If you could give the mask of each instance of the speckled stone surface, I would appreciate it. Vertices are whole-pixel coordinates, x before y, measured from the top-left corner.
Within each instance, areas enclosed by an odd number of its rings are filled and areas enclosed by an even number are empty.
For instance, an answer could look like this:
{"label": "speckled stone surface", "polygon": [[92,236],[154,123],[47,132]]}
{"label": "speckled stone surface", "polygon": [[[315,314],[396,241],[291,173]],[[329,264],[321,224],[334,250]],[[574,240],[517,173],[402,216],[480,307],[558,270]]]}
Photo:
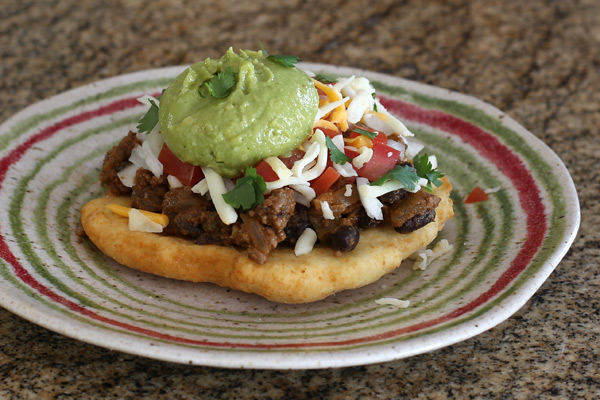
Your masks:
{"label": "speckled stone surface", "polygon": [[155,67],[188,63],[221,54],[227,47],[256,48],[259,41],[274,52],[300,55],[303,60],[358,67],[392,74],[471,94],[501,108],[544,141],[564,160],[578,188],[583,218],[576,242],[550,278],[524,307],[509,320],[470,340],[433,352],[398,361],[352,368],[300,371],[265,371],[227,370],[171,364],[118,353],[72,340],[43,329],[0,308],[0,399],[163,398],[282,399],[421,398],[600,398],[600,175],[600,4],[597,0],[395,1],[293,1],[268,2],[239,0],[201,1],[22,1],[0,0],[0,117],[2,121],[33,102],[98,79]]}

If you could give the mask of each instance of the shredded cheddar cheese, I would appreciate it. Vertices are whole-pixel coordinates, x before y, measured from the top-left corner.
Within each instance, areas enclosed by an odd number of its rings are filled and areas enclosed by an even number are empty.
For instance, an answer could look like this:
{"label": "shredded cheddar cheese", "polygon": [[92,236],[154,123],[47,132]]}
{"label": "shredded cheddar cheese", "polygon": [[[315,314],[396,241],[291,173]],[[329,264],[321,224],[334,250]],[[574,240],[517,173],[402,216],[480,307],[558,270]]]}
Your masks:
{"label": "shredded cheddar cheese", "polygon": [[[166,227],[169,223],[169,219],[167,215],[163,214],[155,213],[144,210],[137,210],[139,211],[154,222],[162,226],[162,227]],[[129,212],[132,208],[115,204],[110,204],[105,206],[114,213],[121,216],[125,217],[129,217]]]}
{"label": "shredded cheddar cheese", "polygon": [[372,148],[373,146],[372,140],[366,136],[362,135],[360,135],[353,138],[344,138],[344,142],[349,146],[356,147],[354,148],[360,149],[361,147],[365,147]]}

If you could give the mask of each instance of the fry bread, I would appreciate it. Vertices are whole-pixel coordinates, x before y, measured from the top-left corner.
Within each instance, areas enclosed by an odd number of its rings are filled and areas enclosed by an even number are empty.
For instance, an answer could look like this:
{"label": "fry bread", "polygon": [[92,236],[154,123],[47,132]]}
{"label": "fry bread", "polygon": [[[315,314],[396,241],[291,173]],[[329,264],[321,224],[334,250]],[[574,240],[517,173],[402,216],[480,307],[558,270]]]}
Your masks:
{"label": "fry bread", "polygon": [[444,178],[444,184],[433,191],[442,199],[436,210],[436,220],[409,234],[399,234],[388,226],[362,230],[360,240],[355,250],[335,257],[331,248],[317,245],[310,254],[296,256],[292,248],[278,247],[268,255],[267,263],[259,264],[249,259],[244,249],[214,245],[198,245],[186,239],[150,233],[129,231],[127,218],[116,215],[107,208],[108,203],[130,206],[131,200],[127,197],[105,197],[92,200],[83,207],[81,213],[82,225],[88,237],[103,253],[124,265],[142,271],[170,278],[195,282],[209,282],[222,286],[257,294],[275,302],[295,304],[317,301],[341,290],[357,288],[371,283],[398,267],[402,260],[431,243],[443,227],[445,222],[453,217],[452,201],[449,196],[452,185]]}

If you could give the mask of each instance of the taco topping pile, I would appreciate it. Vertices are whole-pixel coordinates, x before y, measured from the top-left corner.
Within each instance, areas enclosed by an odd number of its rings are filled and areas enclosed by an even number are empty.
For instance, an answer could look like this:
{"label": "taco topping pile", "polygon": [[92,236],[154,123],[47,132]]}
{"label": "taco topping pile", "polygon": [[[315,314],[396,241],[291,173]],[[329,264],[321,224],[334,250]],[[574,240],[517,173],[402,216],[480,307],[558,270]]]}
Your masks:
{"label": "taco topping pile", "polygon": [[231,49],[220,59],[203,61],[188,68],[158,97],[144,96],[138,100],[150,107],[136,128],[106,154],[100,178],[110,196],[132,196],[132,208],[110,205],[112,212],[129,217],[129,229],[184,237],[200,245],[212,244],[239,247],[247,250],[249,258],[264,264],[270,252],[278,246],[292,246],[297,256],[310,252],[316,243],[331,247],[336,254],[352,251],[358,245],[361,230],[388,223],[400,234],[409,233],[433,221],[440,199],[431,193],[433,186],[440,186],[443,175],[437,170],[436,156],[418,155],[423,146],[412,139],[413,134],[381,104],[374,88],[366,78],[354,76],[335,78],[307,73],[294,67],[298,57],[275,55],[249,51],[236,54]]}

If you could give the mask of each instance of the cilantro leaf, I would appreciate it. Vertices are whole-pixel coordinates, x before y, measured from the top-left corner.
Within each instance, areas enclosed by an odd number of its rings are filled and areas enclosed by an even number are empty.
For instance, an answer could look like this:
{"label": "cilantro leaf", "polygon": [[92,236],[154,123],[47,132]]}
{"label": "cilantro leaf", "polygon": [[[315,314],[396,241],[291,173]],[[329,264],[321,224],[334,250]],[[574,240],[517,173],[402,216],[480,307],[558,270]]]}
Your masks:
{"label": "cilantro leaf", "polygon": [[[374,112],[378,112],[377,105],[377,104],[375,101],[373,104],[373,110]],[[376,92],[374,92],[371,94],[373,99],[376,100]]]}
{"label": "cilantro leaf", "polygon": [[223,194],[223,199],[234,208],[247,211],[264,202],[264,193],[267,189],[266,184],[262,176],[258,175],[255,168],[249,166],[246,170],[244,177],[237,180],[235,188],[230,192]]}
{"label": "cilantro leaf", "polygon": [[199,88],[198,91],[201,97],[206,97],[201,93],[201,88],[205,87],[209,95],[215,98],[226,98],[230,94],[234,87],[237,75],[231,67],[227,67],[224,71],[219,72],[218,74],[214,75]]}
{"label": "cilantro leaf", "polygon": [[342,152],[338,148],[333,142],[329,136],[326,136],[325,139],[327,148],[329,149],[330,154],[330,158],[333,163],[344,165],[348,161],[352,161],[352,159]]}
{"label": "cilantro leaf", "polygon": [[295,56],[287,55],[270,55],[261,42],[259,42],[262,51],[265,55],[267,59],[278,63],[284,66],[292,69],[299,60],[299,57]]}
{"label": "cilantro leaf", "polygon": [[415,156],[413,160],[413,164],[416,170],[419,177],[427,179],[429,183],[424,187],[429,191],[433,190],[432,185],[439,186],[442,184],[441,178],[445,176],[442,173],[433,168],[433,166],[429,160],[429,156],[426,154],[419,156]]}
{"label": "cilantro leaf", "polygon": [[321,73],[315,75],[314,79],[321,82],[326,83],[333,83],[337,82],[336,78],[323,74],[319,74]]}
{"label": "cilantro leaf", "polygon": [[272,61],[276,62],[288,68],[293,68],[298,61],[300,60],[298,56],[286,55],[270,55],[266,58]]}
{"label": "cilantro leaf", "polygon": [[391,180],[396,180],[400,182],[408,191],[414,191],[418,182],[419,178],[416,171],[412,166],[408,165],[396,165],[393,169],[389,171],[380,178],[370,184],[372,185],[379,186],[383,185],[386,181]]}
{"label": "cilantro leaf", "polygon": [[151,106],[144,116],[138,121],[139,123],[136,128],[137,128],[138,132],[151,132],[154,128],[158,122],[159,118],[158,117],[158,113],[159,109],[155,102],[151,98],[150,100]]}
{"label": "cilantro leaf", "polygon": [[375,132],[371,132],[360,128],[354,128],[352,131],[363,135],[369,137],[370,139],[374,139],[377,135],[379,133]]}

